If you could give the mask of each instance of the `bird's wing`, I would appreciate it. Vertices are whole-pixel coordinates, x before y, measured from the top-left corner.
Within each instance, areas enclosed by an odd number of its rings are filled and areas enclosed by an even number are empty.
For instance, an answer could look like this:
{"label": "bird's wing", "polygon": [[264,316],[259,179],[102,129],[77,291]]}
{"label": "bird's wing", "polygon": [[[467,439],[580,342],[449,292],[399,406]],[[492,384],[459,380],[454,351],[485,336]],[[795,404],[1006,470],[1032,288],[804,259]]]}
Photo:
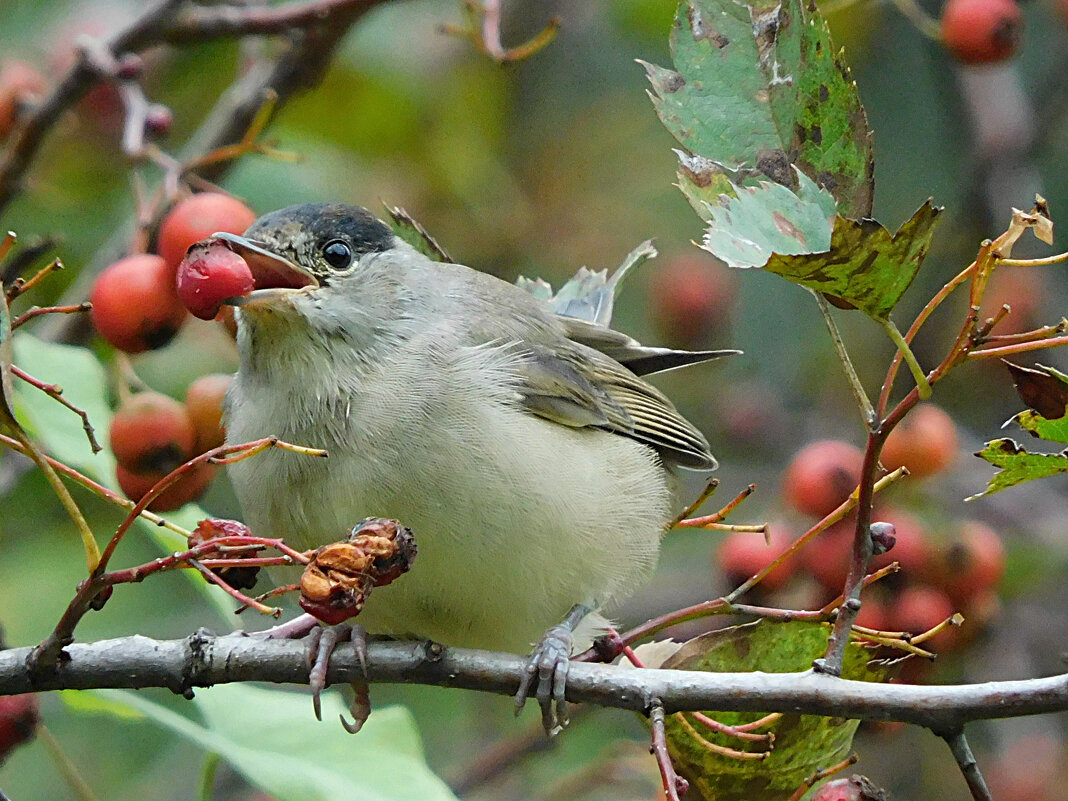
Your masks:
{"label": "bird's wing", "polygon": [[654,448],[666,461],[694,469],[713,469],[717,465],[705,437],[681,415],[663,394],[617,362],[594,349],[569,341],[566,347],[551,348],[524,341],[519,346],[523,356],[518,369],[519,384],[517,389],[526,410],[557,423],[574,427],[597,427],[637,440]]}
{"label": "bird's wing", "polygon": [[603,353],[623,365],[634,374],[640,376],[661,372],[726,356],[739,354],[741,351],[731,349],[719,350],[689,351],[643,345],[631,337],[608,327],[573,317],[559,316],[560,320],[568,337],[573,341]]}

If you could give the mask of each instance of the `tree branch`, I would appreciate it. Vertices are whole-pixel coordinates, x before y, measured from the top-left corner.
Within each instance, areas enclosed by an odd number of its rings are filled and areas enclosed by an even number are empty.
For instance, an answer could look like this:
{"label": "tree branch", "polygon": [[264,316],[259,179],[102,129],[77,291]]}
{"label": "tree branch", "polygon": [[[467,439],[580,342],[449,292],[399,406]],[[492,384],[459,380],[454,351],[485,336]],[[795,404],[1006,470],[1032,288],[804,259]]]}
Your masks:
{"label": "tree branch", "polygon": [[[658,698],[667,712],[701,710],[794,712],[872,720],[895,720],[921,725],[938,732],[958,731],[968,721],[1068,711],[1068,673],[1046,678],[963,685],[931,686],[865,683],[810,672],[782,674],[755,673],[718,673],[630,668],[574,662],[569,673],[567,699],[646,713]],[[239,681],[307,684],[308,668],[305,643],[234,634],[218,637],[203,629],[185,639],[163,641],[134,636],[70,646],[64,650],[68,657],[50,669],[33,674],[26,665],[32,649],[27,647],[0,651],[0,695],[62,689],[165,687],[184,695],[194,688]],[[361,681],[436,685],[514,695],[527,660],[523,656],[450,648],[424,642],[370,643],[365,678],[350,644],[337,647],[327,675],[330,683]]]}
{"label": "tree branch", "polygon": [[[159,44],[198,41],[213,38],[279,33],[301,28],[314,32],[312,39],[321,39],[313,50],[318,62],[328,61],[333,49],[332,45],[362,13],[386,0],[304,0],[270,8],[235,6],[202,7],[187,5],[184,0],[163,0],[143,14],[130,25],[102,43],[103,51],[115,58],[129,52],[139,52]],[[54,90],[17,126],[0,158],[0,213],[19,191],[22,179],[48,134],[63,113],[72,107],[97,83],[107,78],[84,50],[75,63],[60,80]]]}

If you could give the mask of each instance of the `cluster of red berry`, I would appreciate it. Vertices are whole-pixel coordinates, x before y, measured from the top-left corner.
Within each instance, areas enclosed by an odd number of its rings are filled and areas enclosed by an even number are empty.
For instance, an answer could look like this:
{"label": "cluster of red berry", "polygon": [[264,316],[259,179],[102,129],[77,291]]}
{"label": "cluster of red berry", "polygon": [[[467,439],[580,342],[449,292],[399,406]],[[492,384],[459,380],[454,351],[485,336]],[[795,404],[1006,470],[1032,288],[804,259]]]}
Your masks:
{"label": "cluster of red berry", "polygon": [[[178,280],[192,262],[185,257],[193,245],[219,231],[242,233],[256,217],[243,202],[225,194],[207,191],[178,201],[163,219],[157,233],[155,253],[135,254],[116,261],[100,273],[91,291],[92,319],[100,335],[116,348],[128,353],[137,353],[167,345],[192,312],[206,319],[217,317],[233,331],[232,315],[227,319],[216,301],[207,314],[202,297],[187,290],[191,282]],[[222,444],[221,408],[231,375],[208,374],[191,383],[183,403],[159,392],[141,391],[126,398],[117,409],[110,428],[110,444],[117,461],[117,479],[124,494],[137,501],[160,479],[195,455]],[[172,510],[201,495],[213,476],[215,467],[202,463],[189,471],[150,504],[154,511]]]}
{"label": "cluster of red berry", "polygon": [[[166,475],[193,457],[223,443],[224,433],[221,423],[223,398],[232,378],[227,374],[207,374],[196,379],[188,388],[184,403],[158,392],[146,391],[133,394],[121,403],[112,420],[109,432],[110,445],[117,461],[116,476],[121,489],[131,499],[138,500]],[[203,463],[197,465],[161,493],[148,507],[155,511],[166,511],[178,508],[201,495],[213,477],[216,467]]]}
{"label": "cluster of red berry", "polygon": [[[927,526],[913,514],[892,505],[877,502],[872,519],[893,525],[893,548],[873,558],[870,569],[879,569],[896,560],[902,572],[870,587],[864,594],[857,625],[884,631],[920,632],[930,629],[960,610],[970,624],[964,629],[949,628],[932,639],[933,646],[944,648],[960,642],[963,634],[974,635],[998,608],[996,586],[1004,570],[1005,555],[1000,536],[983,522],[971,520],[939,526]],[[861,450],[843,441],[823,440],[806,445],[794,456],[784,476],[783,499],[794,511],[818,520],[839,506],[858,484],[863,458]],[[944,472],[958,455],[958,436],[950,416],[933,404],[920,404],[888,437],[881,459],[887,470],[905,466],[912,478],[923,478]],[[813,603],[820,605],[841,594],[849,564],[856,518],[848,517],[817,535],[798,554],[803,571],[793,559],[771,572],[761,585],[767,593],[774,593],[793,580],[813,582]],[[734,533],[725,540],[718,553],[719,562],[732,582],[741,582],[767,565],[796,538],[787,525],[772,525],[770,547],[752,533]]]}
{"label": "cluster of red berry", "polygon": [[160,347],[171,340],[188,316],[188,310],[178,292],[177,272],[190,246],[218,232],[242,233],[257,217],[244,203],[226,194],[206,192],[193,195],[177,203],[162,220],[156,242],[156,252],[128,256],[108,266],[98,277],[91,292],[92,318],[99,333],[115,347],[128,353],[136,353]]}

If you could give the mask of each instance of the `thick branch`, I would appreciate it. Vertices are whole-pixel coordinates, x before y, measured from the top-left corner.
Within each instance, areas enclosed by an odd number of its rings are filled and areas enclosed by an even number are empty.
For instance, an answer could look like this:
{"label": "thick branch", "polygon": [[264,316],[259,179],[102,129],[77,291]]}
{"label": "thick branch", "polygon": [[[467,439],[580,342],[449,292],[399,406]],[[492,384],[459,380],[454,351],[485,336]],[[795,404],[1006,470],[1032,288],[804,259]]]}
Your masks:
{"label": "thick branch", "polygon": [[[734,673],[633,669],[607,665],[572,663],[568,681],[568,700],[646,712],[655,698],[661,701],[666,711],[729,710],[794,712],[874,720],[897,720],[925,726],[936,731],[955,731],[968,721],[1055,712],[1068,710],[1068,673],[1047,678],[951,686],[881,685],[840,679],[810,671],[790,674]],[[218,637],[203,631],[183,640],[158,641],[138,636],[68,646],[69,657],[50,670],[33,676],[26,665],[30,647],[0,651],[0,695],[60,689],[165,687],[182,694],[196,687],[239,681],[307,684],[306,643],[235,635]],[[388,642],[369,645],[366,679],[372,682],[430,684],[512,695],[516,691],[526,661],[525,657],[412,642]],[[341,645],[331,661],[328,677],[331,684],[364,679],[350,645]]]}

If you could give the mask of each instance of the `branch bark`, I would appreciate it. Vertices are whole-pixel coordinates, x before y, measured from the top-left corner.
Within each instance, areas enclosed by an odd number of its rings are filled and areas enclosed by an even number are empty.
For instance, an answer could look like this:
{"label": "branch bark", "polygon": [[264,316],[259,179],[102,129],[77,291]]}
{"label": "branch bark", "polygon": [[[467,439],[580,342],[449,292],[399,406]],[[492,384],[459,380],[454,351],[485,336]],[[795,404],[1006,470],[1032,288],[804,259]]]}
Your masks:
{"label": "branch bark", "polygon": [[[1068,711],[1068,673],[1044,678],[965,685],[928,686],[868,683],[846,680],[810,671],[789,674],[745,673],[717,673],[631,668],[575,662],[570,666],[567,699],[647,713],[657,698],[667,712],[699,710],[793,712],[871,720],[897,720],[923,726],[938,732],[957,731],[968,721]],[[0,695],[62,689],[165,687],[183,695],[198,687],[240,681],[306,684],[309,675],[305,644],[299,641],[271,640],[245,635],[218,636],[203,630],[181,640],[153,640],[140,635],[71,646],[64,650],[68,657],[46,672],[33,674],[27,666],[31,647],[0,651]],[[327,673],[329,683],[359,681],[437,685],[510,695],[515,694],[527,658],[492,652],[448,648],[427,642],[382,642],[369,645],[366,678],[361,671],[351,645],[338,646]]]}

